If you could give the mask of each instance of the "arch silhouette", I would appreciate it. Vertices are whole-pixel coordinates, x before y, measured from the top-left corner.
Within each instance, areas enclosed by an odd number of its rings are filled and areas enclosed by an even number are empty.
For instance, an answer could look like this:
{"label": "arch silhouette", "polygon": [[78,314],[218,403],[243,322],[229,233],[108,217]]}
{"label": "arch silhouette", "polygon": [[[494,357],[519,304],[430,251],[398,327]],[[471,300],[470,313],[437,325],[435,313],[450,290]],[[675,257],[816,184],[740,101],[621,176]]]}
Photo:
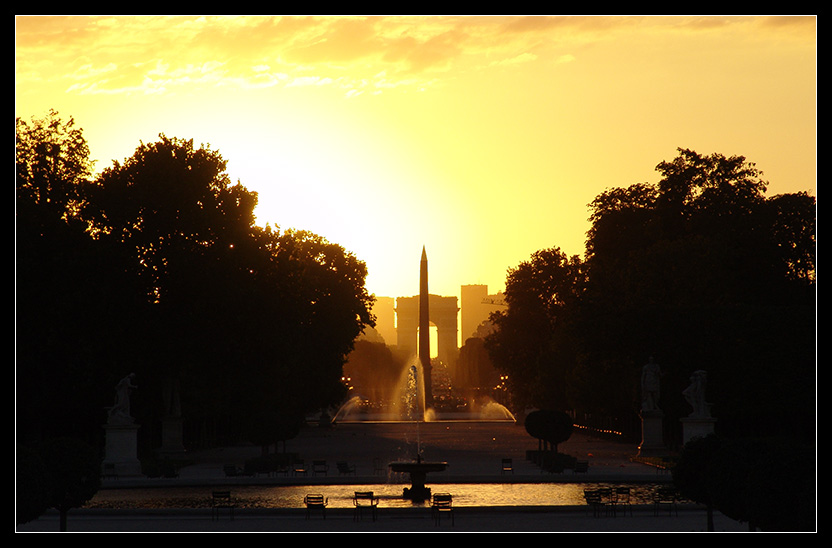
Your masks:
{"label": "arch silhouette", "polygon": [[[458,352],[458,314],[459,310],[457,297],[447,297],[430,294],[429,299],[429,320],[437,329],[437,352],[439,360],[451,367],[455,365]],[[396,298],[397,342],[398,348],[418,356],[419,302],[419,296],[412,297],[400,297]]]}

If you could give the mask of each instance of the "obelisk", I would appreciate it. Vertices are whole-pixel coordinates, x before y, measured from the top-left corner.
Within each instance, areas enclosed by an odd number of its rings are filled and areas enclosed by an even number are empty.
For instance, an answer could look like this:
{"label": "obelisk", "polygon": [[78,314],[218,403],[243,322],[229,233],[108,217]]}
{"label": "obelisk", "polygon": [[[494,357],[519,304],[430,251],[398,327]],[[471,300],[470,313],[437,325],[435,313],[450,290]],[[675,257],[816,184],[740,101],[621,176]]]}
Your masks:
{"label": "obelisk", "polygon": [[423,379],[425,399],[425,409],[432,408],[433,402],[431,376],[430,351],[429,303],[428,280],[428,263],[424,245],[420,265],[420,289],[419,312],[419,346],[418,353],[423,372]]}

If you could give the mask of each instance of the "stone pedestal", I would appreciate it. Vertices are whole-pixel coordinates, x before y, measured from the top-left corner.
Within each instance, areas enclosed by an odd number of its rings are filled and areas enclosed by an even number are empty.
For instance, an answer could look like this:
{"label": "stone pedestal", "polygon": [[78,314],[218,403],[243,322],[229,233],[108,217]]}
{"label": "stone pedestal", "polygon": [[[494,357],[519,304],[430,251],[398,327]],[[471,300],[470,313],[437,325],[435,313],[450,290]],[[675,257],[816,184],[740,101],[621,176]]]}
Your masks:
{"label": "stone pedestal", "polygon": [[659,410],[653,411],[642,411],[640,414],[642,421],[642,440],[639,446],[639,451],[638,456],[662,456],[667,454],[667,449],[663,441],[663,413]]}
{"label": "stone pedestal", "polygon": [[683,426],[683,443],[686,444],[691,440],[697,437],[705,437],[710,434],[714,433],[714,425],[717,419],[710,417],[688,417],[680,419]]}
{"label": "stone pedestal", "polygon": [[104,465],[114,464],[116,474],[121,477],[141,476],[141,464],[137,457],[137,433],[140,426],[133,424],[104,424],[105,434],[105,450]]}

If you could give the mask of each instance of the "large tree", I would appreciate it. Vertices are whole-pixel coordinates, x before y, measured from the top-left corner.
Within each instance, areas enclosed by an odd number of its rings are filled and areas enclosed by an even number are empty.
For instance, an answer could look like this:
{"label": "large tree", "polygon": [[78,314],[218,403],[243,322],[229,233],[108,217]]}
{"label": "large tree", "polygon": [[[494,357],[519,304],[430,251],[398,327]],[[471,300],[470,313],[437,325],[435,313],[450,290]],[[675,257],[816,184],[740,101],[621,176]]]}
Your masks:
{"label": "large tree", "polygon": [[495,367],[507,375],[515,403],[520,407],[527,406],[556,409],[571,409],[570,379],[575,365],[575,334],[572,330],[574,310],[580,297],[584,281],[583,263],[577,256],[569,257],[558,248],[537,251],[531,258],[510,271],[507,277],[505,297],[508,308],[492,315],[496,330],[486,337],[486,347]]}
{"label": "large tree", "polygon": [[[215,441],[236,441],[257,417],[281,415],[294,424],[305,412],[339,400],[341,368],[357,334],[373,321],[369,311],[373,299],[365,290],[366,265],[341,247],[310,233],[259,227],[253,223],[256,194],[228,179],[225,160],[208,146],[195,147],[192,141],[160,137],[159,141],[140,145],[131,158],[115,163],[93,180],[81,134],[65,132],[62,123],[39,123],[37,132],[18,122],[18,332],[18,389],[27,397],[18,399],[26,424],[46,423],[60,430],[62,421],[100,430],[104,407],[112,403],[112,388],[118,379],[133,371],[140,382],[133,411],[149,435],[172,401],[162,397],[180,386],[183,412],[216,433]],[[47,155],[69,150],[77,154],[71,171]],[[49,143],[70,134],[74,149]]]}
{"label": "large tree", "polygon": [[153,342],[145,369],[151,377],[174,376],[192,413],[206,417],[220,416],[239,425],[232,430],[243,431],[254,417],[271,416],[278,412],[296,416],[339,399],[341,368],[355,338],[372,320],[369,311],[372,300],[365,290],[366,265],[341,247],[311,233],[258,227],[253,223],[257,195],[228,179],[225,159],[208,147],[194,147],[193,142],[161,136],[157,143],[142,144],[132,157],[105,170],[98,180],[87,209],[99,239],[115,239],[133,255],[136,277],[141,281],[151,324],[147,332]]}
{"label": "large tree", "polygon": [[[682,149],[675,160],[658,164],[659,182],[609,190],[592,201],[591,229],[587,241],[587,288],[581,300],[582,368],[585,401],[617,403],[609,412],[626,413],[627,408],[638,409],[638,371],[651,354],[663,365],[665,390],[664,410],[675,418],[689,411],[679,396],[694,369],[709,371],[709,393],[724,429],[788,428],[785,423],[796,420],[812,431],[811,400],[814,359],[814,199],[802,193],[767,198],[762,173],[742,156],[703,155]],[[787,413],[780,413],[777,405],[788,401]]]}
{"label": "large tree", "polygon": [[692,372],[703,368],[709,375],[708,396],[723,432],[767,434],[771,431],[810,434],[814,431],[815,199],[803,193],[766,197],[762,173],[742,156],[704,155],[683,148],[676,159],[658,164],[659,181],[609,189],[592,201],[585,260],[570,259],[556,249],[542,250],[508,274],[506,285],[507,310],[494,316],[498,332],[489,338],[489,351],[496,366],[509,375],[513,391],[521,403],[602,415],[635,426],[640,396],[639,371],[652,355],[664,371],[661,407],[671,423],[690,412],[681,396]]}
{"label": "large tree", "polygon": [[130,275],[138,286],[143,305],[141,314],[131,318],[145,342],[131,367],[142,379],[145,402],[155,395],[157,400],[149,409],[159,410],[164,403],[159,401],[164,382],[183,389],[183,405],[199,405],[200,411],[208,412],[205,402],[222,402],[214,394],[222,374],[234,379],[242,373],[234,349],[251,317],[251,303],[256,299],[253,273],[265,260],[253,237],[256,195],[239,184],[232,184],[226,172],[226,162],[219,153],[207,147],[195,147],[192,141],[161,136],[157,142],[140,145],[132,156],[105,169],[90,190],[84,216],[92,225],[92,234],[99,241],[106,242],[130,257]]}
{"label": "large tree", "polygon": [[72,434],[89,439],[88,424],[101,425],[104,406],[112,404],[112,383],[108,378],[110,367],[123,355],[130,355],[131,333],[124,320],[135,312],[134,287],[129,277],[124,275],[126,263],[117,250],[90,238],[87,232],[88,224],[80,214],[86,201],[93,169],[83,132],[71,119],[64,121],[53,110],[45,117],[28,122],[18,119],[16,130],[16,200],[15,217],[16,239],[16,404],[19,436],[28,436],[31,441],[57,434]]}

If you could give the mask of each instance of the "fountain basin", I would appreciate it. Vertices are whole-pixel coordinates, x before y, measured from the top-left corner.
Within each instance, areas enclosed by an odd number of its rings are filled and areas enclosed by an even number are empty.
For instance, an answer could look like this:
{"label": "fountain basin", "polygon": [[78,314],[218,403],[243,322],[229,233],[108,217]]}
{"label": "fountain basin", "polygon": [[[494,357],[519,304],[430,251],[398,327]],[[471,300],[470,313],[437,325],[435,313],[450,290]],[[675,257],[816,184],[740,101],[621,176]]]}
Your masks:
{"label": "fountain basin", "polygon": [[403,489],[403,498],[416,502],[421,502],[430,498],[431,494],[431,489],[425,486],[426,478],[428,472],[440,472],[445,470],[448,466],[447,462],[429,462],[418,459],[415,461],[401,461],[393,462],[389,464],[390,469],[395,472],[406,473],[410,474],[411,487]]}
{"label": "fountain basin", "polygon": [[389,465],[394,472],[411,473],[410,474],[416,473],[439,472],[446,470],[448,464],[445,462],[428,462],[406,461],[402,461],[398,462],[394,462]]}

